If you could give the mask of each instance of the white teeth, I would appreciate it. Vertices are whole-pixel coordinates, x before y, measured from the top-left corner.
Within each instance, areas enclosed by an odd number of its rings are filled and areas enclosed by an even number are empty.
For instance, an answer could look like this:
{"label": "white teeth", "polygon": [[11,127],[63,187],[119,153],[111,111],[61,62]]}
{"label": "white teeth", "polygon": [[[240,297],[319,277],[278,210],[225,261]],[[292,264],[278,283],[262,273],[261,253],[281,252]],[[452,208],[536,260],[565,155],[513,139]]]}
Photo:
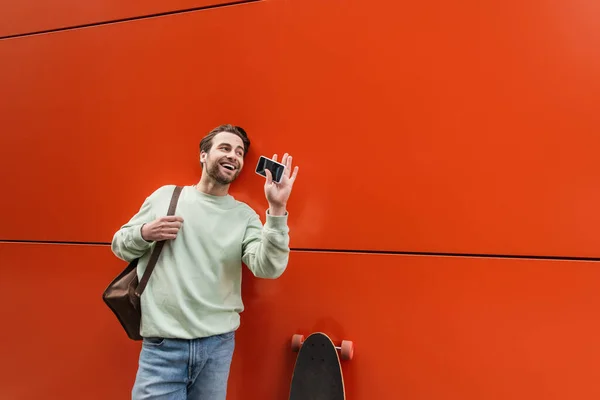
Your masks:
{"label": "white teeth", "polygon": [[229,164],[222,164],[223,167],[230,170],[234,170],[236,168],[233,165]]}

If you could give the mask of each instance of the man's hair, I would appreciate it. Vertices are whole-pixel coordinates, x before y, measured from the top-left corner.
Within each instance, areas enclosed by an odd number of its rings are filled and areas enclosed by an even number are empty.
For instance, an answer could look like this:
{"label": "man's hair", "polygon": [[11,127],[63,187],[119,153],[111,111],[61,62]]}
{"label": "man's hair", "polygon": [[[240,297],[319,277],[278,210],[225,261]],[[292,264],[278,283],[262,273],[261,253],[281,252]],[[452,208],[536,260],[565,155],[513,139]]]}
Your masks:
{"label": "man's hair", "polygon": [[250,141],[244,129],[238,126],[234,126],[230,124],[225,124],[217,127],[210,131],[201,141],[199,146],[201,152],[205,152],[208,153],[211,148],[213,143],[212,143],[214,136],[222,132],[226,132],[234,134],[241,138],[244,146],[244,152],[243,156],[245,157],[250,147]]}

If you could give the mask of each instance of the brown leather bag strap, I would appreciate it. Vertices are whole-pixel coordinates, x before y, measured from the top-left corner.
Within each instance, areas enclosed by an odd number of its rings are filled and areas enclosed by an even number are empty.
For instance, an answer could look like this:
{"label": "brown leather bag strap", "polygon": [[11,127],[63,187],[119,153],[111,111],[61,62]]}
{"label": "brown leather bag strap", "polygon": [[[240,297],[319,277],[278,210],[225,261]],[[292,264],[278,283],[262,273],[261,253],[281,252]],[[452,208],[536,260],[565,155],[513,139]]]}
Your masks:
{"label": "brown leather bag strap", "polygon": [[[156,243],[147,266],[138,286],[135,291],[135,294],[140,297],[145,288],[147,284],[151,274],[155,266],[161,251],[164,245],[165,241],[164,240]],[[183,188],[182,186],[177,186],[174,190],[168,211],[166,216],[170,216],[174,215],[179,197]]]}

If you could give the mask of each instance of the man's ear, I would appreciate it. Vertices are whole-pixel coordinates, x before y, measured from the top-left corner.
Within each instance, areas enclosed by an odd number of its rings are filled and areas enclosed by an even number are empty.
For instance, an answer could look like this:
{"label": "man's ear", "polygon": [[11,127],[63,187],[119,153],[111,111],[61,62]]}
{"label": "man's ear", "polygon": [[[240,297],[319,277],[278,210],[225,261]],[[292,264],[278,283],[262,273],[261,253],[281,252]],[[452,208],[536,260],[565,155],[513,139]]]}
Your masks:
{"label": "man's ear", "polygon": [[200,154],[200,163],[203,164],[206,162],[207,154],[208,153],[202,152]]}

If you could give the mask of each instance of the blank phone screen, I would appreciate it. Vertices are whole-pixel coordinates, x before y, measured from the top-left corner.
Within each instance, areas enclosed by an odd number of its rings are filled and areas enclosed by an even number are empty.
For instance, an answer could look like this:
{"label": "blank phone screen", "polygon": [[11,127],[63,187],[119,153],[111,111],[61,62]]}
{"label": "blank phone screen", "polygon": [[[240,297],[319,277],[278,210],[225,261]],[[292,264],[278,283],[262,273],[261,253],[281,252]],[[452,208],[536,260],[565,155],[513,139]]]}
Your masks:
{"label": "blank phone screen", "polygon": [[274,181],[278,183],[281,181],[283,174],[284,170],[284,166],[278,163],[274,162],[270,159],[264,157],[260,157],[256,168],[256,172],[261,175],[266,177],[265,169],[268,169],[271,173]]}

